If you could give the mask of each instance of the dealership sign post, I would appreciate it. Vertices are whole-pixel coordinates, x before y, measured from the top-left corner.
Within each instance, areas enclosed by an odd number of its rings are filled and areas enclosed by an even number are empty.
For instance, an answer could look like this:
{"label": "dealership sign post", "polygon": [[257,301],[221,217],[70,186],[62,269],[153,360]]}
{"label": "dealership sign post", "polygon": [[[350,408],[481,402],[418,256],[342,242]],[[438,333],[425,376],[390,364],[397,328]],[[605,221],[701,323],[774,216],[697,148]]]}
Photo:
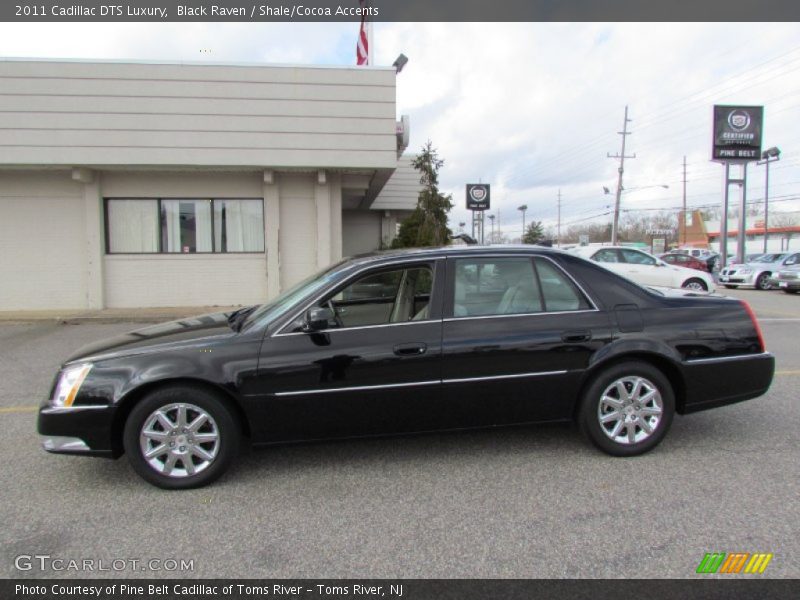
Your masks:
{"label": "dealership sign post", "polygon": [[477,240],[482,244],[484,243],[484,212],[490,209],[490,185],[479,183],[477,184],[466,184],[466,208],[472,212],[472,237]]}
{"label": "dealership sign post", "polygon": [[[759,160],[761,152],[764,110],[762,106],[727,106],[715,105],[713,113],[713,137],[712,160],[725,164],[725,181],[720,234],[720,244],[721,266],[727,265],[727,257],[729,186],[733,184],[740,186],[739,221],[737,239],[737,257],[740,262],[744,262],[746,233],[746,185],[747,163]],[[739,165],[739,176],[731,178],[731,164]]]}

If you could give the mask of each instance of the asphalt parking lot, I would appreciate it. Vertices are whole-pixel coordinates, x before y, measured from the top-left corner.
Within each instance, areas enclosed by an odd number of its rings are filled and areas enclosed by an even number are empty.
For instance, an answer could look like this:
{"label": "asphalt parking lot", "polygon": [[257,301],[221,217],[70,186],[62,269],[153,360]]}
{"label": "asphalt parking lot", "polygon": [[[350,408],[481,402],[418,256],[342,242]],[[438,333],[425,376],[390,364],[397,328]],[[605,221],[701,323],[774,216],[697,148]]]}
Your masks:
{"label": "asphalt parking lot", "polygon": [[[46,395],[60,360],[83,343],[137,327],[129,323],[64,325],[52,322],[0,323],[0,456],[0,541],[3,577],[101,576],[474,578],[603,577],[691,577],[706,552],[770,552],[775,555],[762,577],[800,577],[800,295],[738,290],[729,293],[749,300],[760,318],[768,347],[777,357],[777,374],[770,392],[764,398],[676,419],[664,443],[651,454],[631,459],[615,459],[596,452],[570,427],[539,427],[276,447],[258,450],[242,457],[230,472],[210,488],[181,492],[161,491],[139,480],[124,458],[118,461],[49,455],[40,449],[35,429],[35,405]],[[124,570],[98,573],[15,568],[15,557],[38,554],[63,559],[115,560],[192,559],[193,570],[184,572]]]}

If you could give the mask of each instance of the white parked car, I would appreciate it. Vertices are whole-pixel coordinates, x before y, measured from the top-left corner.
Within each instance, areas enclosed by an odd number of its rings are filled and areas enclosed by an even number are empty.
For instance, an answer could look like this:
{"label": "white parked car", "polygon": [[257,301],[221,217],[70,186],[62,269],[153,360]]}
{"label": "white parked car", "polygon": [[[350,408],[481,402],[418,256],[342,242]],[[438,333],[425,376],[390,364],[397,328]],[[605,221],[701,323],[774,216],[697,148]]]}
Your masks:
{"label": "white parked car", "polygon": [[800,263],[800,253],[769,253],[758,256],[756,259],[743,264],[733,264],[720,270],[719,280],[726,288],[747,287],[753,287],[759,290],[772,289],[771,280],[779,271]]}
{"label": "white parked car", "polygon": [[646,252],[634,248],[621,246],[586,246],[573,248],[571,252],[599,263],[605,267],[642,285],[673,288],[684,288],[701,291],[714,292],[714,281],[710,274],[697,270],[671,265]]}

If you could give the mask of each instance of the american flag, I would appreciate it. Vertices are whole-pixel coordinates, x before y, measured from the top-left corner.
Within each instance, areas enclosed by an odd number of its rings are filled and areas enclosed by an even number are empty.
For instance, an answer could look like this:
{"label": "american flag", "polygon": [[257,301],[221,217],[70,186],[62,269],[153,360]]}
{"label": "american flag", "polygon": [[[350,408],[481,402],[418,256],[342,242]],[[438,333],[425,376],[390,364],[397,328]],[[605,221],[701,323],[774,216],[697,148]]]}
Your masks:
{"label": "american flag", "polygon": [[[357,61],[357,65],[370,65],[370,54],[368,30],[366,11],[362,15],[356,51]],[[362,9],[366,9],[368,5],[368,0],[359,0],[359,3]]]}

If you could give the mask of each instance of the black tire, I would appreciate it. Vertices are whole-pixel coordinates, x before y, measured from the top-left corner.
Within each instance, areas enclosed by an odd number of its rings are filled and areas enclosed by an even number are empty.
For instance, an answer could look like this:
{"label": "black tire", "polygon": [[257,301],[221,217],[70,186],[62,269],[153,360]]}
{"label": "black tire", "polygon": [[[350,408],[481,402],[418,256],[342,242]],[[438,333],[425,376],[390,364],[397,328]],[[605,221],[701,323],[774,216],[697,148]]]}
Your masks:
{"label": "black tire", "polygon": [[768,281],[771,276],[771,273],[766,272],[759,275],[755,282],[754,286],[756,290],[768,290],[772,288]]}
{"label": "black tire", "polygon": [[708,291],[708,286],[705,281],[699,278],[691,278],[682,283],[682,288],[687,289],[695,289],[698,284],[703,291]]}
{"label": "black tire", "polygon": [[[186,489],[204,486],[219,478],[229,467],[233,459],[238,453],[240,438],[240,429],[235,418],[217,395],[202,387],[187,385],[177,385],[158,389],[145,396],[134,408],[126,421],[123,436],[124,447],[130,463],[136,472],[149,483],[164,489]],[[158,471],[145,457],[143,451],[140,438],[143,428],[159,409],[166,409],[178,405],[190,405],[184,421],[188,421],[204,412],[209,417],[195,435],[210,431],[206,437],[217,435],[215,442],[198,442],[190,437],[187,443],[181,438],[182,448],[192,448],[205,449],[207,454],[214,452],[213,459],[206,461],[194,455],[192,449],[182,455],[192,462],[191,471],[196,470],[195,462],[202,463],[203,467],[191,475],[183,458],[178,458],[178,463],[173,462],[173,467],[182,466],[176,471],[183,471],[187,474],[170,476]],[[165,436],[175,434],[165,428],[156,432]],[[166,465],[167,459],[154,458],[157,464]],[[186,435],[186,428],[178,431],[178,435]],[[178,413],[175,407],[168,415]],[[166,451],[167,457],[174,451]],[[162,443],[153,441],[153,445]]]}
{"label": "black tire", "polygon": [[[667,433],[672,423],[675,407],[674,393],[668,380],[661,371],[649,363],[638,361],[630,361],[613,365],[594,376],[585,389],[578,414],[578,425],[585,436],[599,449],[613,456],[635,456],[648,452],[658,445]],[[641,388],[649,391],[651,386],[657,390],[661,403],[661,413],[651,433],[647,433],[637,422],[633,422],[634,438],[633,443],[624,443],[616,441],[610,437],[614,432],[608,432],[607,427],[616,427],[611,423],[601,425],[600,416],[608,407],[603,401],[603,395],[612,384],[626,378],[641,378],[647,383]],[[623,430],[627,436],[629,426],[626,421],[617,435],[621,435]],[[649,425],[653,423],[654,415],[650,414],[646,416]],[[635,436],[646,435],[643,439],[635,442]],[[624,386],[629,394],[632,390],[625,381]],[[631,404],[631,411],[637,405]]]}
{"label": "black tire", "polygon": [[784,292],[788,294],[797,294],[800,290],[796,289],[783,289]]}
{"label": "black tire", "polygon": [[735,289],[739,286],[735,285],[729,285],[725,284],[724,287],[728,289]]}

